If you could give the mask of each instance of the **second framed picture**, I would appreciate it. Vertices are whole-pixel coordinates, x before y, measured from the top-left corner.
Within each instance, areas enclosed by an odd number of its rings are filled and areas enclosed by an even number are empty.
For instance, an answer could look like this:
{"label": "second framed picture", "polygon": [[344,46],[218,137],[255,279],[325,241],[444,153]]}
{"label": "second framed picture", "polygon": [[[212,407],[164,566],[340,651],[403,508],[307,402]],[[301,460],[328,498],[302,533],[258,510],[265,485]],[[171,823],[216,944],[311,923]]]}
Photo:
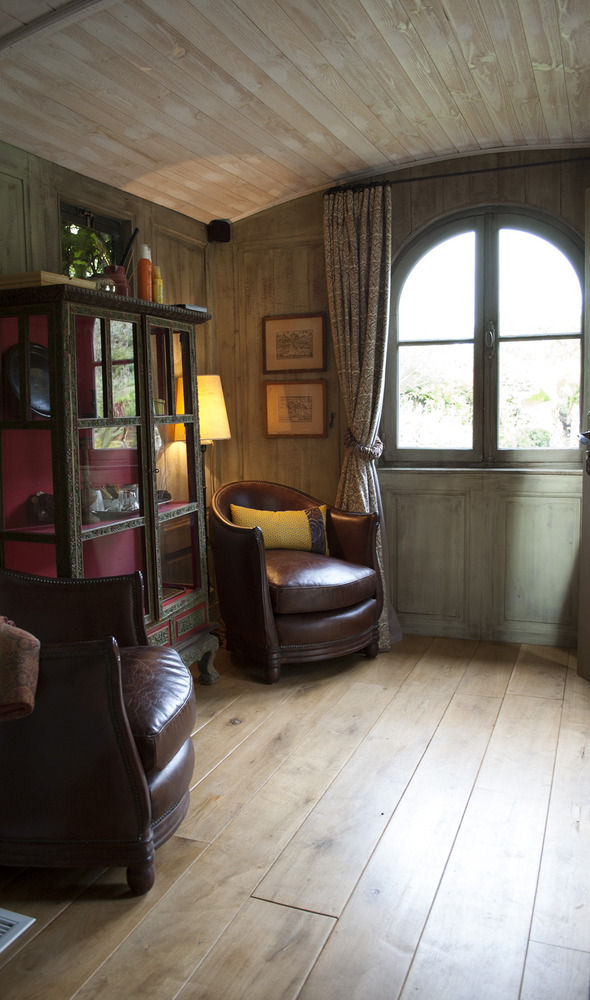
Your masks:
{"label": "second framed picture", "polygon": [[324,371],[326,367],[326,335],[324,314],[306,314],[302,315],[268,316],[263,318],[263,373]]}
{"label": "second framed picture", "polygon": [[266,382],[265,432],[267,437],[296,437],[300,436],[323,437],[327,436],[326,413],[326,380],[318,380],[309,382],[298,381],[294,382]]}

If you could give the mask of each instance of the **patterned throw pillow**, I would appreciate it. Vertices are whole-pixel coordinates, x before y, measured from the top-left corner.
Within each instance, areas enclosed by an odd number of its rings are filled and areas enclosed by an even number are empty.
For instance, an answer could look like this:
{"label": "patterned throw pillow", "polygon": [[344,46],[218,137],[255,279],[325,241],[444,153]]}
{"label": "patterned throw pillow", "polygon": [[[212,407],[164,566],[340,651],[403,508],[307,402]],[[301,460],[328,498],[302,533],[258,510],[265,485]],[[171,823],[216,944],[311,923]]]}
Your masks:
{"label": "patterned throw pillow", "polygon": [[38,678],[40,641],[33,635],[17,627],[5,616],[0,616],[0,722],[22,718],[30,714],[34,708]]}
{"label": "patterned throw pillow", "polygon": [[230,509],[233,522],[239,526],[251,528],[257,526],[262,530],[265,548],[272,549],[293,549],[327,555],[326,526],[326,517],[327,505],[290,511],[274,511],[258,510],[231,504]]}

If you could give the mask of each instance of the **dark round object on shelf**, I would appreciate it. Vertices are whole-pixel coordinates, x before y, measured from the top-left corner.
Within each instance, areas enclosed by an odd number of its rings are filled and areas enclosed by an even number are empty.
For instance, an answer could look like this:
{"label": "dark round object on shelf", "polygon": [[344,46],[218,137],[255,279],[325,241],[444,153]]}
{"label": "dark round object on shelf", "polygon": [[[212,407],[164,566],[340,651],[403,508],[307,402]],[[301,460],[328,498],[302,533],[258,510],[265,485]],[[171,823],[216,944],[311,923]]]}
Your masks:
{"label": "dark round object on shelf", "polygon": [[[29,346],[30,352],[30,401],[32,411],[41,416],[50,416],[50,388],[48,351],[45,346],[32,342]],[[19,345],[14,345],[7,350],[5,356],[5,364],[8,383],[16,398],[20,400],[20,360]]]}

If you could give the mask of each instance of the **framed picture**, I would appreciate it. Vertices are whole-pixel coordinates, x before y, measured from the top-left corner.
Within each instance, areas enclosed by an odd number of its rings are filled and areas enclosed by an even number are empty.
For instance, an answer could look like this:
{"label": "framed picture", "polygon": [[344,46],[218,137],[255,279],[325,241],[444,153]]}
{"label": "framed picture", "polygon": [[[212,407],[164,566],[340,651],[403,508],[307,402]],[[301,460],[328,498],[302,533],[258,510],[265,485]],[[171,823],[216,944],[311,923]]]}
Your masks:
{"label": "framed picture", "polygon": [[266,382],[266,425],[265,432],[267,437],[296,437],[300,436],[323,437],[327,436],[326,411],[326,380],[314,380],[316,381]]}
{"label": "framed picture", "polygon": [[323,371],[326,367],[326,335],[324,314],[269,316],[263,319],[263,373],[298,371],[302,372]]}

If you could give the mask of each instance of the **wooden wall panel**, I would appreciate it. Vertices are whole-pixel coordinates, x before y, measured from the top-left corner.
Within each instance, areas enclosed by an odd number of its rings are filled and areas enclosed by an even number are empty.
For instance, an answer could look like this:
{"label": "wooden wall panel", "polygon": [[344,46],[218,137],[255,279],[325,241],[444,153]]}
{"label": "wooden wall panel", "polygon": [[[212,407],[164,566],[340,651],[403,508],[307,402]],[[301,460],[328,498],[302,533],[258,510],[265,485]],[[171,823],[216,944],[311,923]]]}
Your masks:
{"label": "wooden wall panel", "polygon": [[[161,267],[164,286],[164,299],[167,304],[186,303],[204,306],[210,309],[208,302],[206,251],[206,242],[195,238],[191,238],[181,230],[160,226],[156,224],[153,229],[152,261]],[[196,338],[198,372],[212,373],[216,371],[210,324],[198,327]]]}
{"label": "wooden wall panel", "polygon": [[400,496],[397,503],[396,565],[396,606],[400,613],[455,620],[461,623],[465,618],[465,590],[467,579],[465,560],[466,522],[466,497],[430,492]]}
{"label": "wooden wall panel", "polygon": [[[233,223],[230,243],[208,245],[205,225],[0,143],[0,232],[8,234],[0,245],[0,271],[59,269],[59,196],[95,210],[114,214],[139,227],[138,242],[150,243],[165,278],[165,301],[192,301],[208,306],[214,317],[197,338],[200,371],[218,372],[222,378],[233,438],[216,447],[210,485],[256,475],[291,483],[327,499],[334,498],[340,470],[345,426],[331,350],[328,356],[328,437],[324,439],[265,439],[262,407],[264,376],[262,372],[261,319],[266,314],[327,311],[323,253],[322,191]],[[508,501],[493,472],[450,474],[409,469],[412,480],[403,487],[420,500],[414,513],[405,495],[402,519],[411,532],[404,538],[397,534],[400,471],[382,470],[386,529],[403,602],[413,610],[401,615],[405,629],[458,636],[475,634],[535,641],[572,641],[573,627],[569,622],[572,594],[564,601],[565,625],[532,622],[523,626],[505,616],[506,605],[515,610],[515,579],[536,580],[532,535],[514,514],[508,527],[506,564],[498,565],[498,532],[505,530],[506,516],[496,517],[496,505]],[[527,205],[554,213],[583,237],[584,193],[590,182],[589,163],[532,166],[538,161],[582,156],[587,150],[552,150],[459,158],[393,173],[394,254],[400,253],[417,231],[447,213],[488,202]],[[569,482],[571,497],[561,493],[553,514],[571,525],[578,487]],[[557,589],[564,593],[567,571],[553,553],[562,543],[561,528],[548,539],[547,558],[558,566]],[[432,489],[437,498],[442,498],[431,525],[428,515],[435,501],[426,499]],[[547,601],[543,594],[527,597],[529,611]],[[550,498],[549,476],[537,495]],[[452,559],[443,558],[452,538]],[[415,175],[431,178],[414,182]]]}
{"label": "wooden wall panel", "polygon": [[0,217],[2,221],[0,241],[0,273],[16,273],[27,270],[27,239],[25,205],[25,191],[23,179],[0,171]]}
{"label": "wooden wall panel", "polygon": [[506,622],[521,622],[558,625],[573,627],[576,619],[577,573],[577,558],[580,530],[580,500],[557,499],[551,496],[539,497],[513,496],[502,500],[499,519],[504,526],[503,568],[504,618]]}
{"label": "wooden wall panel", "polygon": [[476,637],[482,629],[482,567],[489,544],[483,537],[487,520],[482,504],[482,484],[480,475],[468,475],[448,470],[405,470],[382,470],[379,475],[382,495],[389,559],[389,577],[392,601],[398,612],[402,630],[415,634]]}
{"label": "wooden wall panel", "polygon": [[445,635],[574,646],[576,639],[578,568],[581,509],[581,473],[561,473],[419,470],[383,470],[380,475],[390,558],[389,577],[393,599],[403,630],[411,633]]}
{"label": "wooden wall panel", "polygon": [[329,341],[327,372],[304,374],[295,373],[263,374],[262,326],[263,316],[312,312],[327,312],[322,243],[297,243],[263,249],[254,247],[242,249],[238,256],[240,286],[242,291],[240,321],[243,391],[243,428],[242,441],[244,476],[288,483],[322,498],[334,501],[339,471],[338,426],[333,419],[325,438],[270,438],[265,436],[265,384],[270,381],[301,381],[326,379],[328,383],[327,402],[327,422],[338,407],[337,399],[338,389]]}
{"label": "wooden wall panel", "polygon": [[[323,250],[321,197],[310,196],[303,205],[295,203],[233,225],[231,244],[214,248],[214,302],[221,375],[231,407],[239,417],[232,428],[232,439],[219,449],[218,482],[244,478],[257,478],[288,483],[323,499],[334,501],[340,471],[342,434],[338,384],[327,327],[327,371],[307,374],[294,373],[268,374],[263,373],[262,320],[269,315],[328,312]],[[270,438],[265,436],[264,404],[266,381],[327,379],[327,436],[323,438]]]}

